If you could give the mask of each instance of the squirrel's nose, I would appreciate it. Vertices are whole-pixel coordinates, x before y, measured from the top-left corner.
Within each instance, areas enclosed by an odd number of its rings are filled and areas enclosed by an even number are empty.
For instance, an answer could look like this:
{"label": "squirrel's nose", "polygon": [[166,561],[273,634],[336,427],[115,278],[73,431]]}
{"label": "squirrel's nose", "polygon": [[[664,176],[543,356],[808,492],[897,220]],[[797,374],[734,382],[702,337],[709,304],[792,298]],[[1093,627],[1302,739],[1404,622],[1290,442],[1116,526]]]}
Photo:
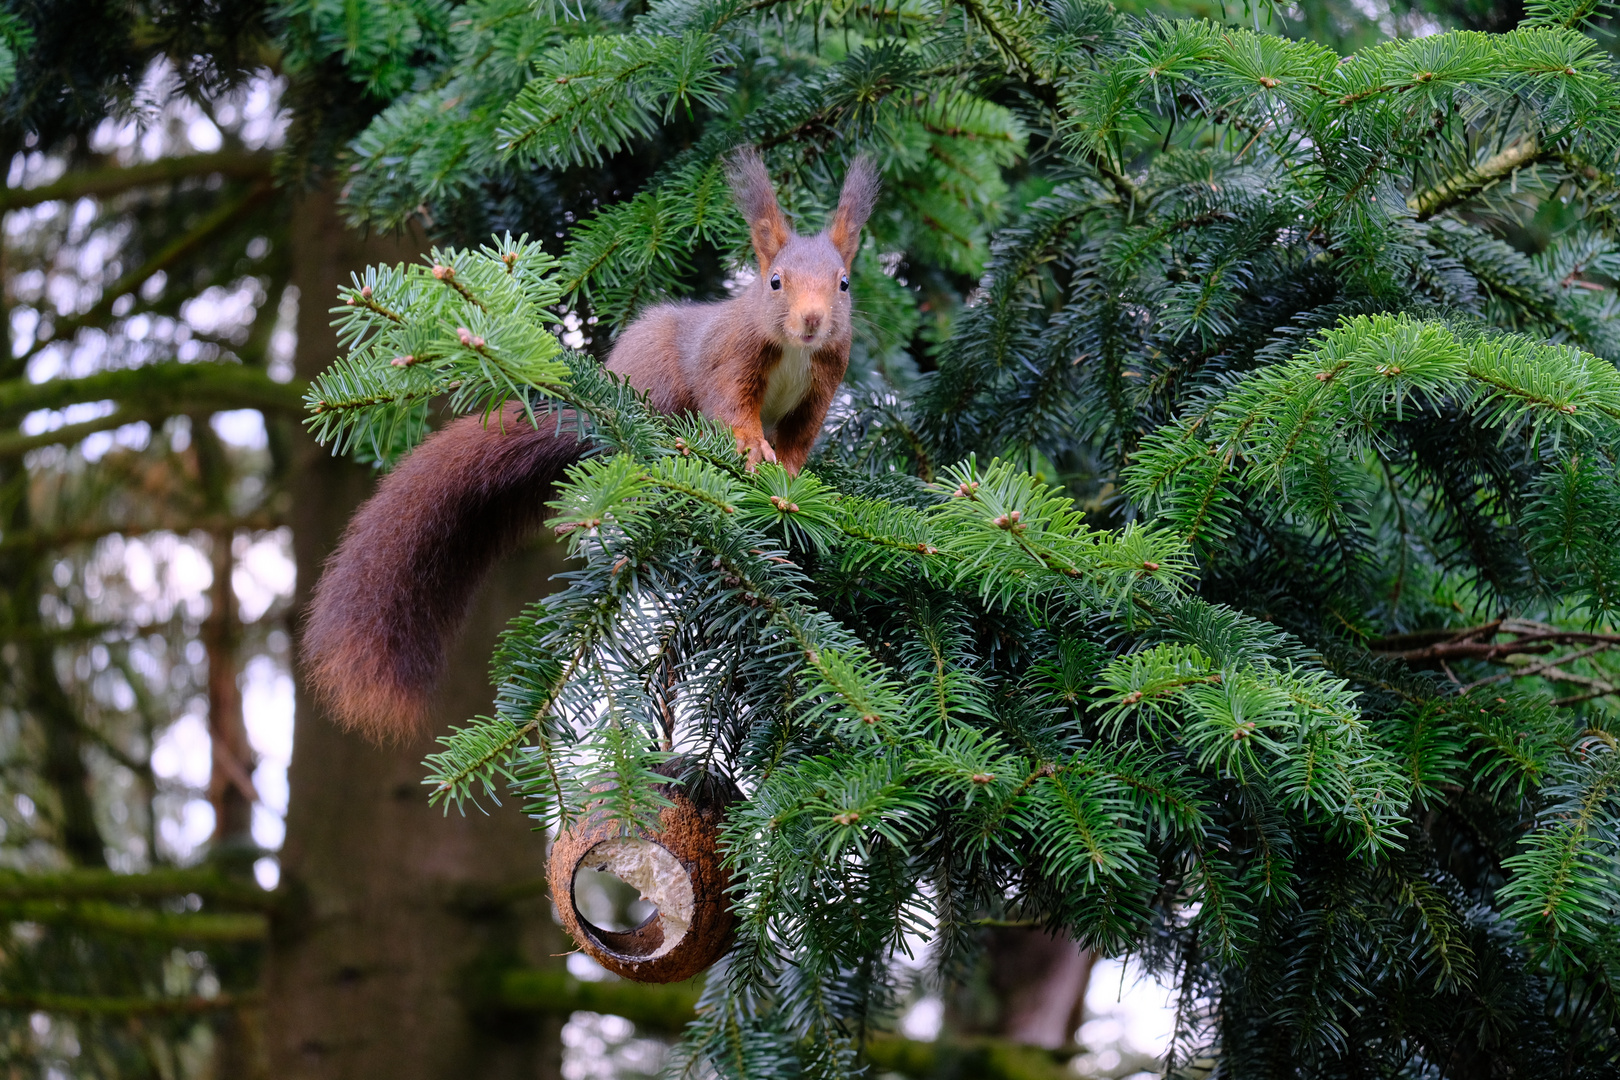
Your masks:
{"label": "squirrel's nose", "polygon": [[802,325],[806,334],[812,334],[816,332],[821,324],[823,317],[820,313],[807,313],[802,316]]}

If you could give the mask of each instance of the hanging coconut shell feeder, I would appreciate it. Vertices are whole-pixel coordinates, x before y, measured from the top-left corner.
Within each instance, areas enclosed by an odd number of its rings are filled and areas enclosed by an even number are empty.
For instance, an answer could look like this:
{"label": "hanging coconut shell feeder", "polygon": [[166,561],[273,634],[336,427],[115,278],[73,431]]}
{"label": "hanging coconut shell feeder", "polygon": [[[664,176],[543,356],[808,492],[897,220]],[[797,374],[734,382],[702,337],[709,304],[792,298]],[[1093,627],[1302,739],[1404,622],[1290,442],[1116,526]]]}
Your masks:
{"label": "hanging coconut shell feeder", "polygon": [[[548,868],[550,887],[563,926],[584,952],[617,976],[639,982],[666,983],[687,980],[713,964],[732,946],[735,924],[727,893],[731,879],[723,866],[719,832],[728,805],[741,796],[730,783],[701,773],[681,787],[667,786],[660,789],[672,804],[661,811],[657,830],[638,829],[626,836],[619,823],[602,811],[591,812],[560,833],[552,848]],[[576,872],[603,869],[633,886],[657,909],[637,926],[624,930],[608,930],[592,924],[578,908],[573,891]]]}

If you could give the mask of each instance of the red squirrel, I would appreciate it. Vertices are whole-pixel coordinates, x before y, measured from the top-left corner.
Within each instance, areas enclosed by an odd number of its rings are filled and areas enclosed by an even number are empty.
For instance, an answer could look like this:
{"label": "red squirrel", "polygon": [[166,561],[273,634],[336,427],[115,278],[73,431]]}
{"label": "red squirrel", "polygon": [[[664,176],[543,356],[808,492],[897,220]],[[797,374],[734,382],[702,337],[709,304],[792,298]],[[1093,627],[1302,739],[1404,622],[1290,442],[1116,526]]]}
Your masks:
{"label": "red squirrel", "polygon": [[[496,558],[539,528],[552,485],[587,449],[569,430],[530,424],[514,403],[496,417],[464,416],[431,435],[381,481],[375,494],[357,510],[314,590],[302,637],[302,656],[311,687],[339,722],[381,740],[407,737],[419,731],[449,643],[481,578]],[[852,163],[831,221],[823,232],[807,237],[790,229],[758,151],[745,147],[727,162],[733,192],[749,224],[759,270],[757,278],[723,302],[662,304],[648,309],[623,330],[605,362],[665,413],[696,411],[730,425],[750,469],[769,460],[796,474],[807,460],[847,366],[851,341],[850,274],[863,227],[879,193],[876,170],[864,156]]]}

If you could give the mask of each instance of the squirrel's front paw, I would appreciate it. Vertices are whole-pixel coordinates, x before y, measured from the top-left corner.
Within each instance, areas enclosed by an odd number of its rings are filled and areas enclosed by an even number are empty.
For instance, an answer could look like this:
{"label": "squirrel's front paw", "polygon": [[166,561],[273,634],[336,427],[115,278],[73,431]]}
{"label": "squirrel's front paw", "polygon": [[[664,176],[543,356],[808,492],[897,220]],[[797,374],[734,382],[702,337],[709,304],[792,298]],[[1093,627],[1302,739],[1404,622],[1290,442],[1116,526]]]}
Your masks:
{"label": "squirrel's front paw", "polygon": [[753,472],[761,461],[776,463],[778,459],[774,450],[762,434],[755,436],[746,435],[734,429],[737,440],[738,453],[746,454],[747,460],[746,469]]}

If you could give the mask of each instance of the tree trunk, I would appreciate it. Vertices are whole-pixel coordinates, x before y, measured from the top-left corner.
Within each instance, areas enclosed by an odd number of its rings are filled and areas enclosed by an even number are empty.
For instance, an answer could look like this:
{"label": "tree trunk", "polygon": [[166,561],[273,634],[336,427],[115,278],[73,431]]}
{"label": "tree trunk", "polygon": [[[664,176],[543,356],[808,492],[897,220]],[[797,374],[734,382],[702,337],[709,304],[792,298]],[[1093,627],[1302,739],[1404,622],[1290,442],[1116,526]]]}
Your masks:
{"label": "tree trunk", "polygon": [[997,927],[989,929],[978,977],[950,998],[947,1019],[948,1030],[957,1035],[984,1034],[1051,1049],[1073,1046],[1081,1020],[1095,954],[1067,938],[1027,927]]}
{"label": "tree trunk", "polygon": [[[299,678],[289,817],[281,873],[291,912],[277,920],[268,969],[267,1041],[272,1075],[281,1080],[500,1080],[556,1076],[560,1057],[559,1020],[496,1026],[472,1014],[467,996],[484,972],[511,963],[556,965],[565,947],[543,887],[544,840],[512,804],[465,816],[428,807],[421,760],[434,747],[430,738],[380,749],[328,722]],[[338,354],[328,314],[338,287],[369,262],[411,260],[422,247],[386,237],[363,240],[344,230],[327,195],[316,195],[297,207],[293,239],[294,281],[299,289],[298,374],[311,377]],[[437,728],[490,709],[493,693],[486,676],[494,636],[527,600],[539,596],[560,563],[554,547],[506,561],[476,600],[434,714]],[[352,510],[369,487],[367,472],[329,454],[300,435],[292,488],[299,610]]]}
{"label": "tree trunk", "polygon": [[[96,821],[92,793],[92,780],[84,755],[86,741],[78,708],[63,688],[56,668],[54,643],[49,635],[42,632],[36,641],[19,643],[27,659],[15,670],[25,681],[23,698],[28,712],[43,731],[44,754],[39,773],[55,794],[59,844],[75,865],[98,868],[107,866],[105,844]],[[22,571],[20,583],[9,574],[0,579],[8,590],[12,589],[26,620],[30,610],[33,614],[32,621],[22,621],[21,626],[45,630],[38,617],[40,556],[23,556],[37,561]]]}
{"label": "tree trunk", "polygon": [[[235,564],[232,548],[234,529],[223,528],[210,531],[211,588],[209,613],[200,630],[207,657],[208,719],[212,756],[208,795],[216,817],[209,858],[235,872],[248,874],[257,851],[252,838],[252,809],[256,796],[251,778],[254,765],[238,682],[241,629],[232,578]],[[192,415],[193,444],[206,511],[223,519],[229,515],[230,465],[222,442],[212,428],[209,414]]]}

